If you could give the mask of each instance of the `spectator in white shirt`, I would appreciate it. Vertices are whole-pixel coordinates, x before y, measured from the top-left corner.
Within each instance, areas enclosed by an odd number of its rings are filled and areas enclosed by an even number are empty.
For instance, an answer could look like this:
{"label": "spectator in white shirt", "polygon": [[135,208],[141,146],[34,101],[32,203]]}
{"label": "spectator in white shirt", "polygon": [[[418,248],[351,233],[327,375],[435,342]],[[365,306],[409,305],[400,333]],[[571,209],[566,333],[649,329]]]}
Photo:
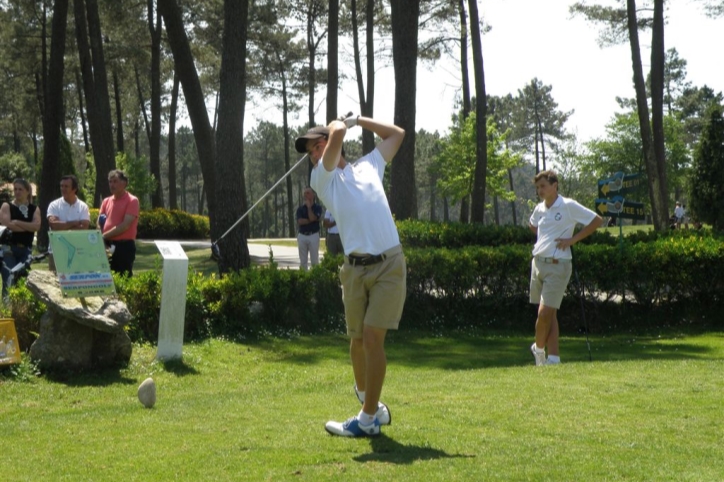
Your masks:
{"label": "spectator in white shirt", "polygon": [[[47,217],[50,229],[54,231],[71,230],[83,230],[88,229],[90,222],[90,218],[89,209],[86,203],[79,199],[77,195],[78,187],[78,179],[73,175],[66,175],[61,178],[60,184],[60,188],[62,196],[50,203],[47,212]],[[55,265],[52,253],[49,249],[49,268],[55,272]]]}

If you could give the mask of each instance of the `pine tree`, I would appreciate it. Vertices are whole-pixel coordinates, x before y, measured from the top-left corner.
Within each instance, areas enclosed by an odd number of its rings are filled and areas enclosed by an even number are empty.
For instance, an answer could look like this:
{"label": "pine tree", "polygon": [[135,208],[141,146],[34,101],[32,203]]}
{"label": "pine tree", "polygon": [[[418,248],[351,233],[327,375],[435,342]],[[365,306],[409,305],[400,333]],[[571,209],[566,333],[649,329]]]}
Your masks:
{"label": "pine tree", "polygon": [[724,189],[724,124],[723,109],[720,104],[713,104],[708,110],[703,131],[694,155],[692,173],[690,180],[690,204],[689,208],[694,218],[698,221],[711,224],[715,230],[724,230],[724,198],[720,195]]}

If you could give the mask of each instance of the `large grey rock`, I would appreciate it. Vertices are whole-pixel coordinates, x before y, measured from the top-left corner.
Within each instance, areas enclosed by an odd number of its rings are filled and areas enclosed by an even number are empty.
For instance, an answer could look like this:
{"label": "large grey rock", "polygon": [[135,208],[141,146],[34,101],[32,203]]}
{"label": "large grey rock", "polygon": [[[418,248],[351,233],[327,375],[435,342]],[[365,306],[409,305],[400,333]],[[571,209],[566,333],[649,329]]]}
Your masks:
{"label": "large grey rock", "polygon": [[124,329],[132,317],[125,304],[118,299],[104,299],[100,297],[74,298],[63,298],[56,274],[47,271],[35,270],[28,275],[27,285],[31,292],[46,305],[47,311],[41,319],[39,337],[31,346],[30,355],[42,368],[56,368],[78,370],[84,370],[124,365],[130,360],[132,349],[131,341]]}
{"label": "large grey rock", "polygon": [[138,389],[137,395],[140,402],[147,408],[151,408],[155,405],[156,399],[156,385],[153,379],[149,377],[141,383]]}

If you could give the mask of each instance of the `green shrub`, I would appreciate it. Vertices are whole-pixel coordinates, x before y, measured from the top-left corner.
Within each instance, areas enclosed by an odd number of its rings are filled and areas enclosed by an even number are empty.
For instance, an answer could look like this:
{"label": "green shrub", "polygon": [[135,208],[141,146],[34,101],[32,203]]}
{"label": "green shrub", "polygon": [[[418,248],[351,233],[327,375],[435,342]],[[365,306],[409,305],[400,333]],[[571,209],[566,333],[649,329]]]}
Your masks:
{"label": "green shrub", "polygon": [[396,221],[402,245],[406,248],[436,247],[455,248],[467,246],[499,246],[511,244],[527,244],[532,245],[536,239],[528,227],[516,226],[497,226],[476,224],[428,222],[415,220]]}
{"label": "green shrub", "polygon": [[[191,214],[178,210],[155,209],[141,211],[139,217],[137,239],[166,239],[189,240],[208,239],[210,234],[210,227],[208,217],[204,216]],[[90,219],[91,228],[97,228],[98,209],[90,209]]]}
{"label": "green shrub", "polygon": [[[648,243],[637,239],[614,244],[579,244],[574,249],[574,273],[559,318],[562,331],[583,329],[578,294],[579,286],[583,288],[586,322],[595,330],[623,330],[641,324],[646,326],[673,325],[708,319],[714,329],[722,326],[720,312],[724,295],[724,243],[716,236],[703,233],[699,236],[678,234],[658,237]],[[324,258],[322,262],[308,271],[280,269],[276,264],[251,268],[219,278],[190,272],[187,286],[185,339],[201,339],[211,336],[239,339],[269,335],[279,336],[344,331],[344,311],[338,274],[342,256]],[[528,304],[531,246],[524,244],[503,244],[496,247],[470,246],[456,249],[440,248],[404,248],[407,264],[407,294],[401,329],[498,328],[530,329],[535,319],[535,307]],[[134,341],[157,342],[161,294],[161,275],[158,269],[127,278],[115,277],[118,294],[134,316],[127,330]],[[30,293],[21,280],[11,291],[12,313],[25,348],[29,347],[44,308]]]}
{"label": "green shrub", "polygon": [[46,310],[45,304],[38,300],[26,286],[26,282],[25,278],[21,278],[8,290],[9,300],[9,306],[11,310],[11,316],[14,320],[19,345],[22,351],[27,351],[38,336],[41,318]]}

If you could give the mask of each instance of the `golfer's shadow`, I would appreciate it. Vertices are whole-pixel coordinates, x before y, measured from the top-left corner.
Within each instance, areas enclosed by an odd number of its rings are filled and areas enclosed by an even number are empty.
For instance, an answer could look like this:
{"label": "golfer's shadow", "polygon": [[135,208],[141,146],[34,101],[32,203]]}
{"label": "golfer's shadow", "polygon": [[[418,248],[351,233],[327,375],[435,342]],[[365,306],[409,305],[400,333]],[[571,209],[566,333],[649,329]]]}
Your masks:
{"label": "golfer's shadow", "polygon": [[449,454],[442,450],[427,446],[404,445],[382,434],[377,437],[370,438],[370,445],[373,452],[360,455],[352,459],[358,462],[368,462],[375,461],[399,464],[410,464],[416,461],[423,460],[431,460],[445,458],[472,458],[476,455],[464,454]]}

